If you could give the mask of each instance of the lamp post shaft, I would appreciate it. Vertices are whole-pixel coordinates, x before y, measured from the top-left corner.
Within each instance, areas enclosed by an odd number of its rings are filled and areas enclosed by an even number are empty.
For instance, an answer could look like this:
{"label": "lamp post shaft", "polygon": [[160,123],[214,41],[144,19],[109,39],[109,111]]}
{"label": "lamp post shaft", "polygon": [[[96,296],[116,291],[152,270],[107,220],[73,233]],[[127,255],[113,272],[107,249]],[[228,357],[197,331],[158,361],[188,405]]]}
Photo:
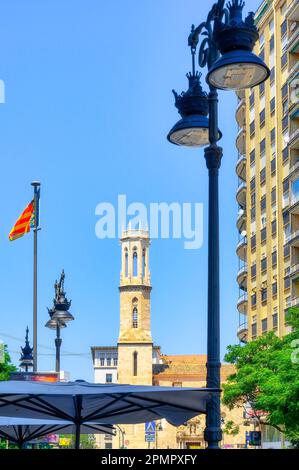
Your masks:
{"label": "lamp post shaft", "polygon": [[56,372],[60,373],[60,348],[62,343],[62,339],[60,337],[60,326],[59,322],[57,322],[56,329],[56,336],[55,340],[56,352]]}
{"label": "lamp post shaft", "polygon": [[[207,388],[220,389],[220,371],[221,367],[220,356],[220,310],[219,306],[220,296],[219,273],[219,208],[218,177],[219,169],[221,164],[222,148],[217,145],[218,131],[218,95],[215,87],[210,87],[209,100],[209,138],[210,144],[205,150],[205,155],[206,163],[209,173],[209,203],[208,226],[208,322],[207,345]],[[220,392],[214,392],[210,401],[207,405],[206,426],[204,435],[209,449],[218,448],[221,440],[221,423],[220,400]]]}

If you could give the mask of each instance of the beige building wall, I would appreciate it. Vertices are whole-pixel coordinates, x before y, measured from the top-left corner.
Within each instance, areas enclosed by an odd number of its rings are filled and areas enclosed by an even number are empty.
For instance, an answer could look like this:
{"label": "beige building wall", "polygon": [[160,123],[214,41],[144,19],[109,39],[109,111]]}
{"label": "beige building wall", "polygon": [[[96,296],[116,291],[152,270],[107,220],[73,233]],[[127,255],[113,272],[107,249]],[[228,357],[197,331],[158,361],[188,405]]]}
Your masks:
{"label": "beige building wall", "polygon": [[255,53],[262,57],[271,70],[271,76],[265,83],[251,90],[238,92],[238,101],[236,117],[239,128],[236,144],[238,151],[238,159],[236,170],[238,177],[237,201],[239,205],[237,224],[240,236],[237,251],[239,259],[239,268],[237,279],[240,289],[240,295],[237,303],[240,319],[238,338],[245,343],[271,330],[276,331],[279,336],[283,336],[289,330],[285,323],[285,313],[287,308],[293,305],[299,305],[297,291],[299,268],[299,248],[298,239],[291,234],[296,232],[298,225],[298,209],[294,201],[293,181],[299,179],[298,164],[299,157],[298,128],[298,106],[292,98],[292,87],[298,73],[298,53],[299,11],[298,2],[286,0],[263,1],[256,14],[256,22],[261,37],[255,47]]}

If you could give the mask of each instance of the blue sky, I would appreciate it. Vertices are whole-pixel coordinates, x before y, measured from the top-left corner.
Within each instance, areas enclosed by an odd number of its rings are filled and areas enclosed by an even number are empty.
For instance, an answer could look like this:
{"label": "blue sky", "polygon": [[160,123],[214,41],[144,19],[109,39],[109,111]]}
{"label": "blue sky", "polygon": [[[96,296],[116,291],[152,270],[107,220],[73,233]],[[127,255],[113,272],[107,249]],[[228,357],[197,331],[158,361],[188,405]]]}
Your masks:
{"label": "blue sky", "polygon": [[[32,196],[30,181],[41,180],[41,231],[39,235],[39,296],[38,300],[39,370],[54,370],[54,333],[44,327],[54,294],[53,285],[61,270],[65,269],[67,294],[72,300],[72,312],[76,319],[63,333],[63,351],[82,354],[62,357],[62,369],[70,371],[73,378],[93,379],[90,345],[116,345],[119,329],[119,293],[120,250],[118,240],[98,240],[95,235],[95,206],[102,201],[116,203],[118,194],[126,194],[129,202],[203,202],[206,222],[208,177],[202,150],[177,148],[166,141],[166,134],[178,118],[171,90],[184,91],[187,85],[185,74],[190,68],[190,55],[186,43],[191,23],[199,24],[205,17],[213,1],[181,0],[116,0],[108,2],[101,0],[26,0],[1,3],[0,28],[0,78],[5,82],[6,102],[0,105],[1,205],[0,234],[0,256],[1,312],[0,337],[7,343],[14,361],[18,361],[21,343],[27,324],[32,335],[32,233],[10,244],[7,237],[11,227]],[[200,250],[185,250],[181,240],[153,240],[150,261],[152,280],[152,332],[154,340],[167,354],[193,354],[206,352],[207,230],[205,222],[204,244]],[[235,343],[238,320],[236,305],[238,290],[235,278],[238,266],[235,250],[238,237],[235,224],[237,211],[235,195],[237,185],[235,137],[237,129],[234,114],[236,99],[235,94],[220,92],[219,124],[223,134],[222,145],[224,149],[220,180],[221,274],[221,347],[223,356],[227,344]],[[260,1],[247,1],[247,10],[255,10]]]}

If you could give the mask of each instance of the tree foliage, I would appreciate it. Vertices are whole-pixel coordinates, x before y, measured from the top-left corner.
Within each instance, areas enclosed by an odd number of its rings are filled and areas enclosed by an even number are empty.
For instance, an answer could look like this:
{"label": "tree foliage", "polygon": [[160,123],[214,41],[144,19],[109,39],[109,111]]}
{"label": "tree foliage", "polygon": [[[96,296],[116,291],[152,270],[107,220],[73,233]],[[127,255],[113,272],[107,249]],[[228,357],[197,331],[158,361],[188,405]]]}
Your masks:
{"label": "tree foliage", "polygon": [[7,346],[0,343],[0,347],[4,349],[0,353],[0,357],[1,359],[0,362],[0,381],[9,380],[9,376],[11,372],[13,372],[17,371],[17,367],[12,364],[10,356],[7,350]]}
{"label": "tree foliage", "polygon": [[299,308],[293,308],[288,310],[287,321],[293,331],[281,339],[276,336],[274,332],[270,332],[243,346],[238,345],[228,346],[225,361],[235,365],[235,373],[229,376],[227,383],[223,385],[223,403],[231,409],[236,406],[244,406],[249,404],[252,409],[256,419],[265,424],[271,425],[281,431],[295,445],[299,445]]}

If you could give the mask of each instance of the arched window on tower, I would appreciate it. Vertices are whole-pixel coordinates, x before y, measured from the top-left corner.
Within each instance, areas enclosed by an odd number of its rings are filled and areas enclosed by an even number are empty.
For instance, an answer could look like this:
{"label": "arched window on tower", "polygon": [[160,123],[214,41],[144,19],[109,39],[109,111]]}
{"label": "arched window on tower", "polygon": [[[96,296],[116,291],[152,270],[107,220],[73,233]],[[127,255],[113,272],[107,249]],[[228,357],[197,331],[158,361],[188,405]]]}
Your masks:
{"label": "arched window on tower", "polygon": [[138,368],[138,355],[137,351],[134,351],[133,354],[133,375],[136,376],[137,376]]}
{"label": "arched window on tower", "polygon": [[137,307],[134,307],[133,310],[133,318],[132,325],[133,323],[133,328],[138,328],[138,311]]}
{"label": "arched window on tower", "polygon": [[134,297],[132,301],[132,324],[133,328],[138,328],[138,301],[137,297]]}
{"label": "arched window on tower", "polygon": [[138,262],[137,249],[135,246],[133,249],[133,275],[135,278],[138,274]]}
{"label": "arched window on tower", "polygon": [[145,258],[146,254],[145,247],[142,252],[142,275],[144,278],[145,274]]}
{"label": "arched window on tower", "polygon": [[125,277],[128,277],[128,250],[129,249],[125,248]]}

